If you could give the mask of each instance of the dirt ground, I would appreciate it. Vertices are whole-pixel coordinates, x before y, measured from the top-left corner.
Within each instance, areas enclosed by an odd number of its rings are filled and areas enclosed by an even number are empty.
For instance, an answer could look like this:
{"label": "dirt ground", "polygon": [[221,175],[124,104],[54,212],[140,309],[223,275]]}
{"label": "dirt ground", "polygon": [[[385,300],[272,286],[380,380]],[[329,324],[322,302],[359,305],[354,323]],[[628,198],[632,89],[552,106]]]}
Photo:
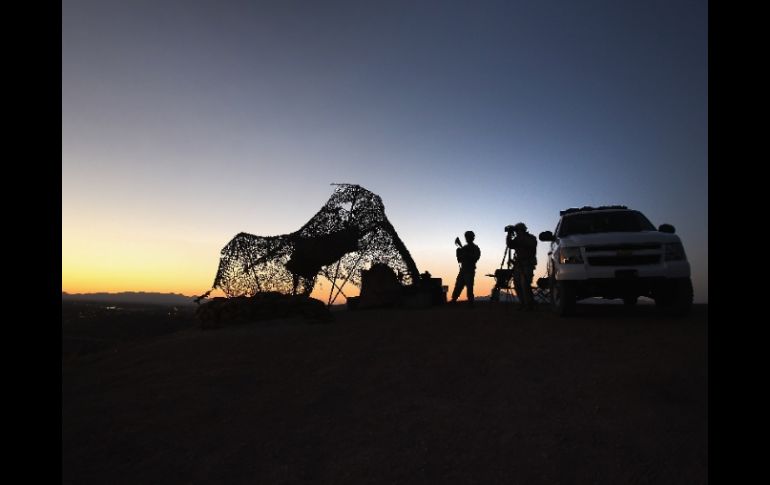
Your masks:
{"label": "dirt ground", "polygon": [[544,310],[520,313],[507,304],[482,303],[472,310],[462,306],[418,310],[335,311],[335,322],[318,325],[295,319],[206,330],[188,328],[100,348],[95,352],[62,356],[62,482],[71,484],[204,483],[465,483],[578,484],[706,483],[708,474],[707,381],[708,306],[696,305],[691,315],[683,319],[659,316],[652,305],[627,309],[620,306],[584,305],[575,318],[561,319]]}

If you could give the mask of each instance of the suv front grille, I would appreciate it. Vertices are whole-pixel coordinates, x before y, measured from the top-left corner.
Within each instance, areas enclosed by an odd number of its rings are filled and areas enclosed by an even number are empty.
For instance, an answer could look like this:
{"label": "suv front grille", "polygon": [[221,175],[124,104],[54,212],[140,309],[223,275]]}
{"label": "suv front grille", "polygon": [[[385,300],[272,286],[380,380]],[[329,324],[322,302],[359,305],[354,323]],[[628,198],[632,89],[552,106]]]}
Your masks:
{"label": "suv front grille", "polygon": [[646,255],[613,256],[591,256],[587,258],[588,264],[595,266],[634,266],[641,265],[656,264],[660,262],[660,255],[658,254]]}
{"label": "suv front grille", "polygon": [[586,253],[602,251],[639,250],[653,250],[662,248],[660,243],[638,243],[636,244],[623,244],[603,245],[587,246],[585,249]]}

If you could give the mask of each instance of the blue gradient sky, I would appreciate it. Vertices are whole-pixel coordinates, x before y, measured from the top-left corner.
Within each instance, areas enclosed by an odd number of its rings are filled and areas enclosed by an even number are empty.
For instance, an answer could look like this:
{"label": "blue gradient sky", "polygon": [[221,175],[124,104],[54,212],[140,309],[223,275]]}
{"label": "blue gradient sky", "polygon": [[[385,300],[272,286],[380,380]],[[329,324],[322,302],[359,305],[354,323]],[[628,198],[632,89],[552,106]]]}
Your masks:
{"label": "blue gradient sky", "polygon": [[[292,232],[306,222],[331,195],[331,182],[355,182],[382,196],[388,215],[419,266],[452,284],[456,271],[453,238],[472,228],[482,251],[479,274],[499,268],[504,246],[503,226],[524,220],[534,234],[554,228],[561,208],[622,203],[644,212],[654,224],[672,223],[682,238],[693,269],[696,302],[708,301],[708,161],[707,2],[694,1],[369,2],[287,1],[266,2],[65,0],[62,5],[62,285],[64,291],[172,291],[198,294],[211,287],[221,248],[240,230],[266,236]],[[540,243],[537,276],[545,274],[546,244]]]}

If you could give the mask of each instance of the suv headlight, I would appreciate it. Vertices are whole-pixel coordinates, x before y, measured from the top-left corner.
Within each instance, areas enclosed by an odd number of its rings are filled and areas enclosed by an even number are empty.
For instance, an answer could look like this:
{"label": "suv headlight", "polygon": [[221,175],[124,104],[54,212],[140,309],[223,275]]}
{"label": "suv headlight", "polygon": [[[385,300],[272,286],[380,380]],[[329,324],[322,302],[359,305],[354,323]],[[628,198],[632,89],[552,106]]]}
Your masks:
{"label": "suv headlight", "polygon": [[564,247],[560,248],[559,255],[559,259],[561,264],[572,264],[583,263],[583,259],[581,254],[580,247]]}
{"label": "suv headlight", "polygon": [[664,244],[664,257],[665,261],[681,261],[686,259],[686,257],[683,246],[681,242],[677,242],[673,243],[668,243]]}

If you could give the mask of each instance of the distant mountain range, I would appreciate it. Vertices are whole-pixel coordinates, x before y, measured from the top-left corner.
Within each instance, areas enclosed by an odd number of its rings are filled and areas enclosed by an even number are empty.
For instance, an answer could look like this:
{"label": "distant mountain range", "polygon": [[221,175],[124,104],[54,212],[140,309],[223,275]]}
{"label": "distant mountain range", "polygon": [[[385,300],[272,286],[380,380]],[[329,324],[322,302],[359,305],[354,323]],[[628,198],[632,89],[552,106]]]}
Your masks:
{"label": "distant mountain range", "polygon": [[62,301],[81,301],[98,302],[121,303],[155,304],[164,305],[194,305],[193,297],[180,294],[170,293],[134,292],[106,293],[98,293],[70,294],[66,292],[62,292]]}

